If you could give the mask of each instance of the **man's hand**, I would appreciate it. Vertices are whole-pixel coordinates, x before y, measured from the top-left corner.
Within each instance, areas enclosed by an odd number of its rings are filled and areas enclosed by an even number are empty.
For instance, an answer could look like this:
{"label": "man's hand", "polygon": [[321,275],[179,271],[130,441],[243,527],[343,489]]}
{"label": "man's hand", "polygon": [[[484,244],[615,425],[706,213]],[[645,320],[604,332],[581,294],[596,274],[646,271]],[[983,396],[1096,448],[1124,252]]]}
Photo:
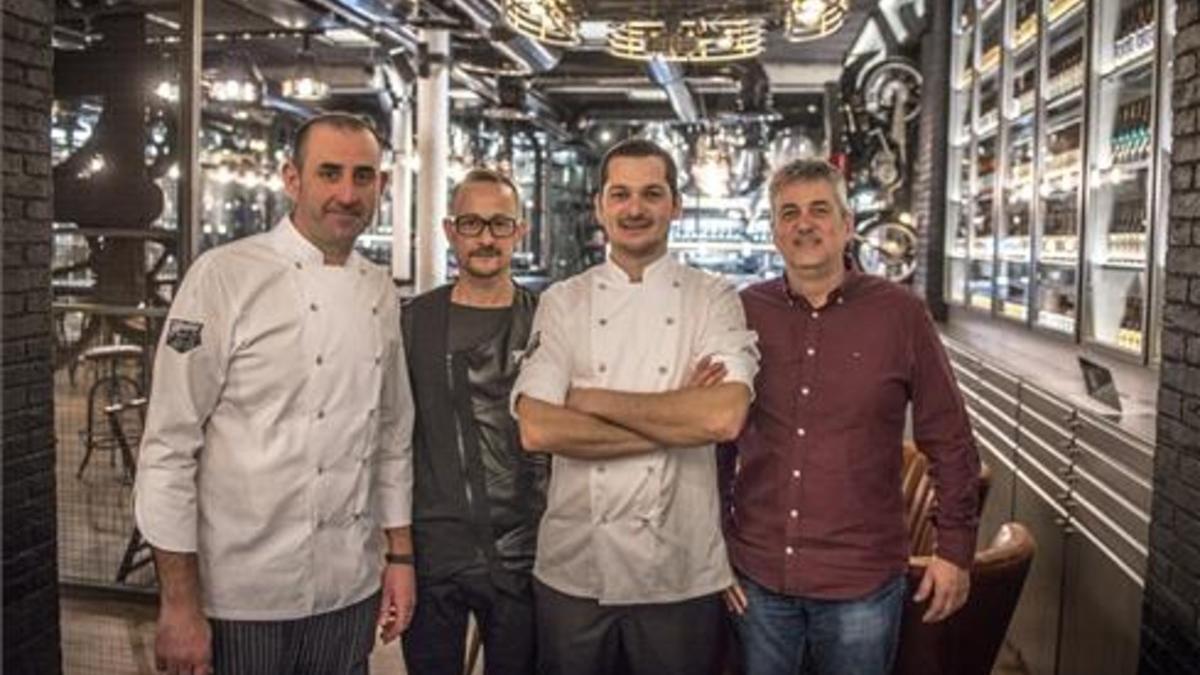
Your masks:
{"label": "man's hand", "polygon": [[193,605],[179,607],[165,604],[161,607],[158,620],[155,644],[155,661],[157,671],[172,675],[208,675],[212,673],[211,662],[211,630],[207,619],[199,608]]}
{"label": "man's hand", "polygon": [[915,602],[923,602],[932,595],[932,599],[922,619],[924,623],[934,623],[947,618],[963,606],[969,594],[970,584],[970,576],[969,572],[948,561],[934,556],[930,561],[914,598]]}
{"label": "man's hand", "polygon": [[735,580],[733,584],[723,592],[723,597],[728,611],[739,616],[744,615],[748,606],[748,600],[739,582]]}
{"label": "man's hand", "polygon": [[404,564],[386,564],[382,576],[382,595],[378,622],[381,641],[386,644],[394,640],[407,629],[412,619],[416,604],[415,585],[415,575],[413,566]]}
{"label": "man's hand", "polygon": [[721,383],[727,374],[727,369],[723,362],[712,360],[711,356],[704,356],[693,368],[682,388],[698,388],[714,386]]}

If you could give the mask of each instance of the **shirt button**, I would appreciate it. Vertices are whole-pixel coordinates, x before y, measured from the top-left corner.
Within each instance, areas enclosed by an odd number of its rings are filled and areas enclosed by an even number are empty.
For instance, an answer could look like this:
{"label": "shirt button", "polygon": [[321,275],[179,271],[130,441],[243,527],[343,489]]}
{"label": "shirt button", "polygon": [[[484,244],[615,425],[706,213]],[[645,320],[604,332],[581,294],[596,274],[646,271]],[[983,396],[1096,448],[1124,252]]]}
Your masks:
{"label": "shirt button", "polygon": [[801,437],[805,437],[806,433],[805,429],[801,428],[797,428],[797,435]]}
{"label": "shirt button", "polygon": [[314,312],[318,311],[318,305],[315,303],[311,303],[310,306],[310,310]]}
{"label": "shirt button", "polygon": [[324,467],[320,466],[318,466],[316,471],[318,475],[322,475],[324,472]]}
{"label": "shirt button", "polygon": [[302,268],[302,264],[299,262],[295,262],[294,265],[297,270],[303,269]]}
{"label": "shirt button", "polygon": [[606,290],[608,286],[604,283],[599,283],[598,285],[598,289],[601,290]]}
{"label": "shirt button", "polygon": [[602,373],[607,371],[606,370],[606,365],[602,363],[598,365],[598,371]]}
{"label": "shirt button", "polygon": [[663,375],[667,374],[668,370],[666,366],[661,366],[658,368],[658,372]]}
{"label": "shirt button", "polygon": [[791,518],[795,519],[799,516],[798,510],[794,509],[792,509],[789,514]]}
{"label": "shirt button", "polygon": [[320,355],[318,355],[315,361],[317,365],[322,365],[323,363],[323,357]]}
{"label": "shirt button", "polygon": [[323,519],[318,519],[317,522],[317,528],[323,528],[325,525],[325,520]]}
{"label": "shirt button", "polygon": [[598,322],[600,326],[605,326],[607,325],[607,321],[605,318],[601,318]]}
{"label": "shirt button", "polygon": [[675,324],[673,323],[675,322],[673,317],[667,317],[666,320],[666,325],[670,326]]}
{"label": "shirt button", "polygon": [[678,280],[676,280],[672,282],[672,286],[675,288],[680,288],[681,284]]}
{"label": "shirt button", "polygon": [[838,297],[836,301],[838,305],[839,304],[840,305],[844,303],[844,298],[840,297]]}
{"label": "shirt button", "polygon": [[801,472],[799,469],[795,469],[794,471],[793,469],[792,475],[794,479],[799,479],[801,476]]}
{"label": "shirt button", "polygon": [[802,387],[800,391],[802,396],[808,396],[811,390],[807,387]]}
{"label": "shirt button", "polygon": [[325,413],[323,410],[319,410],[316,415],[318,419],[324,419],[325,415]]}
{"label": "shirt button", "polygon": [[377,356],[374,359],[374,361],[375,365],[379,365],[381,362],[381,357]]}
{"label": "shirt button", "polygon": [[785,548],[785,551],[788,556],[790,556],[794,554],[794,548],[789,546]]}
{"label": "shirt button", "polygon": [[648,475],[649,474],[653,474],[655,470],[656,469],[652,466],[647,466],[649,467],[646,467]]}
{"label": "shirt button", "polygon": [[599,465],[596,469],[598,473],[605,473],[606,469],[607,468],[603,465]]}
{"label": "shirt button", "polygon": [[816,350],[815,349],[810,347],[811,348],[807,348],[806,353],[809,356],[814,356],[816,352]]}
{"label": "shirt button", "polygon": [[378,315],[379,311],[377,306],[373,306],[372,309],[372,314],[374,315]]}
{"label": "shirt button", "polygon": [[810,315],[812,319],[817,319],[819,318],[819,314],[817,311],[813,311]]}

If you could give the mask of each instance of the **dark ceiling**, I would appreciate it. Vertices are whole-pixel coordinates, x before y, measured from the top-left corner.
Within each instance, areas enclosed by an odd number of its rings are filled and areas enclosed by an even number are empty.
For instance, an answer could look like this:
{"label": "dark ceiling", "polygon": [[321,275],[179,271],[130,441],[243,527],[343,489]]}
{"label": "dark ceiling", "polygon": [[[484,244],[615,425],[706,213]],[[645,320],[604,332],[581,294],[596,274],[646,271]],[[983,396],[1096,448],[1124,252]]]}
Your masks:
{"label": "dark ceiling", "polygon": [[[204,3],[205,67],[233,52],[245,52],[269,80],[282,80],[294,66],[306,36],[335,92],[329,108],[348,98],[378,98],[372,78],[377,64],[384,63],[420,68],[417,45],[422,28],[449,27],[453,42],[455,105],[460,110],[495,108],[501,99],[496,72],[521,68],[527,71],[516,80],[530,94],[525,107],[535,109],[566,129],[581,129],[595,121],[681,120],[679,112],[642,63],[609,56],[595,38],[572,50],[550,49],[511,33],[499,22],[499,0],[423,0],[415,13],[409,0],[208,0]],[[700,120],[735,119],[739,114],[777,112],[786,122],[819,124],[824,83],[837,80],[849,49],[875,7],[877,0],[852,0],[846,23],[838,33],[810,43],[790,43],[773,30],[764,53],[752,61],[721,65],[687,65],[680,68]],[[106,14],[138,12],[148,16],[147,33],[169,50],[181,20],[178,3],[155,0],[59,0],[55,46],[74,50],[103,39],[97,28]],[[766,101],[747,102],[748,83],[765,78],[772,96]],[[357,29],[362,44],[347,44],[333,29]],[[699,3],[709,13],[731,3]]]}

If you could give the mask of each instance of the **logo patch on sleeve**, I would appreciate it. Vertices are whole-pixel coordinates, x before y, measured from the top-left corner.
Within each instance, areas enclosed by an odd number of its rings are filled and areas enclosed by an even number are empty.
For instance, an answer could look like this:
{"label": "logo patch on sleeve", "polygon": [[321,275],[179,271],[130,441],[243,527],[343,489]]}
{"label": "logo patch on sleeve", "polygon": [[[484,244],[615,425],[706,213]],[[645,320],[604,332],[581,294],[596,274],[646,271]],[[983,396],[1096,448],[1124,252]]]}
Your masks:
{"label": "logo patch on sleeve", "polygon": [[171,319],[168,325],[166,343],[176,351],[182,354],[188,352],[201,345],[201,332],[203,327],[202,323],[178,319]]}

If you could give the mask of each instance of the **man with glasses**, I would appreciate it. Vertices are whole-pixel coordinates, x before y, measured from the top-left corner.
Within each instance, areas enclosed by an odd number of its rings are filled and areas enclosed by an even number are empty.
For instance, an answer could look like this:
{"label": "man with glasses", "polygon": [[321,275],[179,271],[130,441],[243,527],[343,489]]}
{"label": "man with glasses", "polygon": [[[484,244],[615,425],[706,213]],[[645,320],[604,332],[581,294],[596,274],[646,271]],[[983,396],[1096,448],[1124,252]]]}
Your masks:
{"label": "man with glasses", "polygon": [[[895,283],[856,272],[845,264],[845,247],[854,230],[843,177],[837,169],[821,159],[799,159],[780,168],[770,180],[769,193],[774,243],[786,266],[783,276],[747,288],[741,293],[749,324],[758,334],[763,366],[755,382],[757,396],[737,445],[736,471],[730,461],[721,475],[732,485],[725,537],[739,581],[726,595],[741,640],[746,675],[841,674],[886,675],[891,669],[906,592],[929,604],[924,621],[940,621],[959,609],[967,598],[976,535],[979,461],[964,405],[937,332],[920,298]],[[909,547],[901,490],[902,443],[909,404],[916,447],[928,456],[937,491],[936,550],[918,589],[905,589]]]}
{"label": "man with glasses", "polygon": [[540,529],[535,569],[540,661],[543,675],[701,675],[716,672],[725,621],[720,595],[734,581],[720,532],[714,441],[732,439],[740,430],[751,396],[758,355],[734,288],[722,279],[676,262],[667,252],[668,230],[681,209],[673,158],[655,144],[637,138],[614,146],[602,160],[595,212],[611,243],[610,261],[551,287],[543,294],[534,328],[537,347],[529,349],[512,396],[524,443],[529,449],[554,453],[548,508]]}
{"label": "man with glasses", "polygon": [[515,422],[508,413],[508,398],[522,353],[527,349],[536,302],[534,294],[512,282],[510,267],[514,248],[528,228],[520,218],[520,194],[511,178],[489,169],[474,169],[452,190],[451,215],[443,225],[458,261],[458,280],[415,298],[404,312],[403,325],[417,410],[414,443],[414,538],[417,550],[418,603],[413,623],[403,640],[406,669],[415,675],[440,675],[462,672],[468,613],[474,614],[482,637],[487,675],[526,675],[535,671],[535,635],[531,579],[538,523],[544,508],[548,458],[523,452]]}
{"label": "man with glasses", "polygon": [[368,122],[349,114],[331,113],[313,118],[297,132],[291,157],[282,173],[293,211],[270,231],[221,246],[200,256],[189,269],[173,301],[159,349],[137,473],[135,513],[138,526],[154,550],[161,600],[155,651],[159,672],[234,675],[366,675],[378,625],[385,642],[396,638],[409,622],[414,596],[410,520],[412,403],[399,328],[399,300],[388,272],[354,252],[355,240],[374,218],[386,175],[381,171],[382,145]]}

